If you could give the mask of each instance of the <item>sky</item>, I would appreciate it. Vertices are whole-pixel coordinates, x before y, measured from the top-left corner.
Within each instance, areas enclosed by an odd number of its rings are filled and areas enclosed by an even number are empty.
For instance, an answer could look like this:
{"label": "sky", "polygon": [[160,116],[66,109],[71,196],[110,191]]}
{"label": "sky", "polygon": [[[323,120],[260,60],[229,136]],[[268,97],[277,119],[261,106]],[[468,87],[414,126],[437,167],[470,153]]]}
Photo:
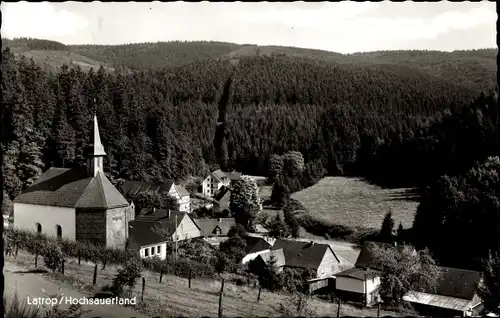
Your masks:
{"label": "sky", "polygon": [[347,53],[386,50],[418,49],[447,51],[496,47],[496,23],[497,17],[495,2],[453,2],[443,1],[435,3],[397,2],[317,2],[313,3],[301,2],[278,3],[268,2],[248,3],[244,2],[222,3],[199,2],[195,3],[180,2],[120,3],[86,2],[69,2],[59,3],[29,3],[25,2],[7,3],[2,2],[2,38],[26,37],[47,39],[69,44],[119,44],[178,40],[185,41],[207,40],[246,44],[291,46]]}

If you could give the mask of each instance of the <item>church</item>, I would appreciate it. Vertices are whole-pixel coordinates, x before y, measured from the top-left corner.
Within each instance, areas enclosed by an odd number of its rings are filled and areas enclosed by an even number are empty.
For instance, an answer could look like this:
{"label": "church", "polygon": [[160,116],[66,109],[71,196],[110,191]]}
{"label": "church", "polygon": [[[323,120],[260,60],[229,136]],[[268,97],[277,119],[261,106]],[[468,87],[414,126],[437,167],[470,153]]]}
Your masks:
{"label": "church", "polygon": [[103,168],[103,160],[106,154],[100,139],[97,119],[94,115],[91,144],[86,152],[87,159],[86,168],[76,168],[72,169],[52,167],[42,174],[40,178],[14,199],[14,228],[36,232],[62,239],[68,239],[73,241],[88,242],[105,247],[124,249],[128,238],[128,224],[136,216],[130,204],[106,177]]}

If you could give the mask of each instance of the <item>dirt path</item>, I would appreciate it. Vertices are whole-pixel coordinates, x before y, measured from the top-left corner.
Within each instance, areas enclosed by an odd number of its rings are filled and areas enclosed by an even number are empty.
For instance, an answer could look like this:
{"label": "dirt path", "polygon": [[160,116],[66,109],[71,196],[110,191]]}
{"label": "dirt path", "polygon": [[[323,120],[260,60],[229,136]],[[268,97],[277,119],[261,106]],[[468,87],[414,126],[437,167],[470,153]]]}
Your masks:
{"label": "dirt path", "polygon": [[[46,279],[39,273],[32,273],[26,268],[7,262],[4,263],[4,272],[5,295],[8,300],[16,294],[20,302],[26,302],[29,296],[31,302],[33,302],[33,298],[40,297],[47,298],[51,295],[57,294],[61,295],[61,292],[66,297],[70,297],[73,299],[83,299],[87,297],[75,290],[54,283]],[[120,318],[131,317],[144,318],[148,317],[131,309],[116,305],[83,305],[83,310],[91,310],[82,317],[103,317]],[[69,304],[60,306],[63,308],[68,308]]]}

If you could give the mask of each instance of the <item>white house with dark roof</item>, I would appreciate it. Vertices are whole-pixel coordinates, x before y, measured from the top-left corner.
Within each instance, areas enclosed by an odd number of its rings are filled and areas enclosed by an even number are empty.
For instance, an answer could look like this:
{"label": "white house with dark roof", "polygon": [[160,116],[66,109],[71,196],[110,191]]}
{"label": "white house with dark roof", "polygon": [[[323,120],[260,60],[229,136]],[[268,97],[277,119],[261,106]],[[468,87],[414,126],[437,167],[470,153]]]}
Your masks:
{"label": "white house with dark roof", "polygon": [[223,186],[230,188],[234,182],[241,178],[242,174],[238,172],[234,171],[230,172],[224,172],[220,169],[212,172],[203,180],[202,185],[202,193],[205,195],[212,196],[216,194],[219,189]]}
{"label": "white house with dark roof", "polygon": [[128,202],[105,176],[103,166],[103,159],[106,155],[100,139],[96,115],[94,116],[93,129],[91,144],[86,152],[87,158],[86,169],[50,168],[40,176],[41,177],[14,199],[14,228],[36,232],[67,239],[74,241],[87,241],[97,244],[115,248],[125,248],[128,232],[128,222],[134,219],[134,214]]}
{"label": "white house with dark roof", "polygon": [[139,255],[143,258],[157,256],[163,259],[166,257],[167,245],[172,243],[200,237],[202,231],[188,213],[176,211],[157,209],[152,209],[146,208],[141,210],[136,219],[129,223],[129,228],[130,234],[128,247],[133,250],[139,251]]}

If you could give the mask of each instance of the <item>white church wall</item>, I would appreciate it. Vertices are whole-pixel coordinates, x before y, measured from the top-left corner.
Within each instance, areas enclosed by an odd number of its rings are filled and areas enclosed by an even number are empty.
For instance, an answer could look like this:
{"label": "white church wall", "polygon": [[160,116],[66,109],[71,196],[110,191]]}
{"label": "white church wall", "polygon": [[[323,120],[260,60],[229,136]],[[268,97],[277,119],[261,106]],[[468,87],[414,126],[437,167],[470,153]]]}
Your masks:
{"label": "white church wall", "polygon": [[42,227],[42,234],[55,237],[57,233],[56,230],[56,225],[60,225],[62,230],[62,238],[72,240],[74,241],[76,237],[75,208],[70,208],[19,203],[14,203],[14,228],[31,231],[36,231],[36,223],[40,223]]}

